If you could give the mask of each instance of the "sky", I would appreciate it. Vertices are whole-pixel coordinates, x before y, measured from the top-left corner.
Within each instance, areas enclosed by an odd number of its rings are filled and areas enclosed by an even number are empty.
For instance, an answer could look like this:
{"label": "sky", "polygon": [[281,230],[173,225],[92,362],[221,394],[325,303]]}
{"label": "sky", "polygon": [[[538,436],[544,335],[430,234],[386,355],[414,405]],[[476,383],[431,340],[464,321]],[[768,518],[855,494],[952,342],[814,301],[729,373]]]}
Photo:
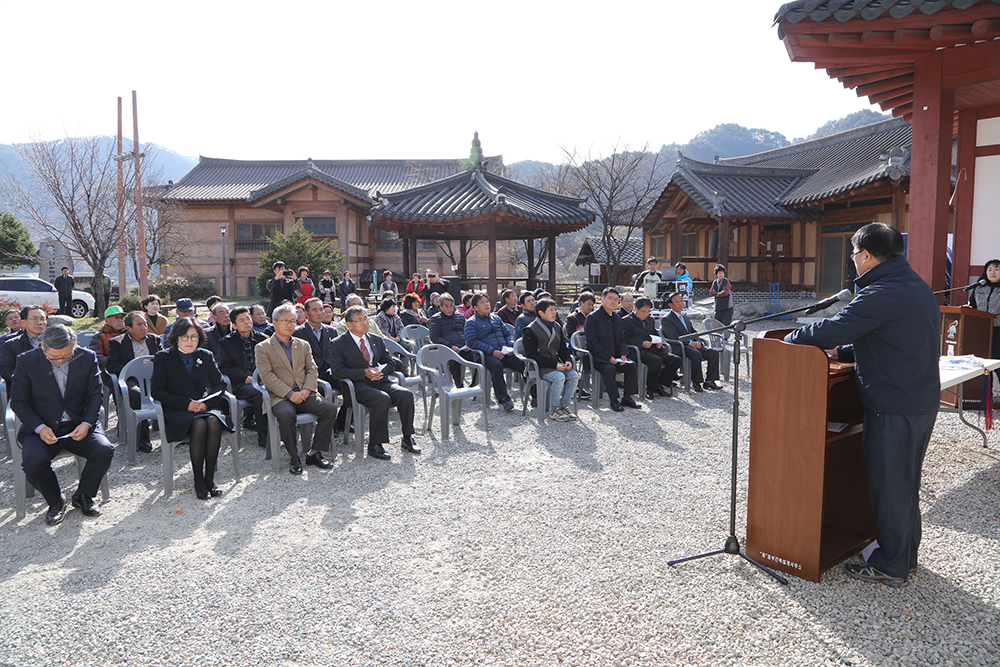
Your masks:
{"label": "sky", "polygon": [[791,140],[811,134],[821,124],[871,106],[809,63],[792,63],[771,22],[783,0],[538,1],[470,2],[357,2],[182,0],[169,3],[0,0],[5,62],[0,73],[0,144],[73,136],[116,133],[117,97],[123,97],[125,136],[132,135],[131,92],[137,90],[140,142],[153,142],[183,155],[239,159],[459,158],[467,156],[474,131],[478,131],[486,155],[502,154],[507,164],[527,159],[563,163],[567,151],[596,156],[617,148],[683,143],[721,122],[778,131]]}

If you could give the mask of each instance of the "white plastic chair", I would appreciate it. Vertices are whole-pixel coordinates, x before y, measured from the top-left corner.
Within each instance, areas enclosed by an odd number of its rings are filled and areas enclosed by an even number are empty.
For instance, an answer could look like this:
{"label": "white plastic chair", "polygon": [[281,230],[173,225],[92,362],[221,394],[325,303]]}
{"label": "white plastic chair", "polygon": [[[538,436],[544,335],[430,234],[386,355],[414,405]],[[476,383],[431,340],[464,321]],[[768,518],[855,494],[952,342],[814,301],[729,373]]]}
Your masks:
{"label": "white plastic chair", "polygon": [[[481,395],[484,424],[484,430],[488,431],[488,394],[489,386],[484,365],[465,360],[447,345],[428,344],[417,351],[417,366],[431,380],[434,391],[431,396],[430,408],[426,414],[426,429],[430,431],[435,404],[439,396],[441,401],[440,414],[442,439],[449,439],[449,424],[459,425],[461,416],[461,400]],[[455,362],[463,366],[471,367],[479,372],[479,385],[459,388],[454,386],[448,362]]]}
{"label": "white plastic chair", "polygon": [[[427,380],[423,373],[419,372],[408,377],[402,373],[398,372],[394,374],[399,385],[407,388],[415,386],[419,387],[421,395],[423,408],[425,412],[427,408],[426,399],[426,392]],[[410,367],[415,369],[416,363],[416,355],[394,341],[389,339],[382,339],[388,352],[394,355],[398,355],[410,362]]]}
{"label": "white plastic chair", "polygon": [[412,342],[414,353],[424,346],[430,344],[429,334],[429,330],[426,326],[415,324],[405,326],[400,333],[400,337],[405,340]]}

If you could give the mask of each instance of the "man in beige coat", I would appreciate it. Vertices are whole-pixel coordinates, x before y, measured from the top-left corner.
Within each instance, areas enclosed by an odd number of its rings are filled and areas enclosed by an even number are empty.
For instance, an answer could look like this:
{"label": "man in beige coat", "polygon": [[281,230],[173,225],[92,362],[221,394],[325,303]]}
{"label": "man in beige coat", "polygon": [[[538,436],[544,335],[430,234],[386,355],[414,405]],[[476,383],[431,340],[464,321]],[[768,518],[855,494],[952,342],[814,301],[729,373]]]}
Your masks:
{"label": "man in beige coat", "polygon": [[332,403],[321,398],[317,392],[318,369],[308,342],[293,337],[296,324],[295,306],[284,304],[274,309],[273,316],[274,335],[255,347],[256,366],[264,386],[270,394],[273,414],[278,423],[280,437],[291,458],[289,472],[294,475],[302,474],[302,466],[296,443],[296,414],[311,413],[317,417],[317,425],[305,463],[323,469],[331,468],[332,464],[324,459],[320,450],[329,452],[336,412]]}

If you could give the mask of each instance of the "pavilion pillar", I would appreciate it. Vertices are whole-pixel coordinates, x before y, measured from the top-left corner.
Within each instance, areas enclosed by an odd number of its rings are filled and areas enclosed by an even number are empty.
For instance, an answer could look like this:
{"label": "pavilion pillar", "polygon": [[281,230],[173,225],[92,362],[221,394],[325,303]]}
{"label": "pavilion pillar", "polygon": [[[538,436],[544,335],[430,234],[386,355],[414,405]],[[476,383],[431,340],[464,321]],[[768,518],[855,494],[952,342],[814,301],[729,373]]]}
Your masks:
{"label": "pavilion pillar", "polygon": [[718,221],[718,236],[717,259],[718,263],[725,265],[728,272],[728,235],[729,229],[728,220],[723,218]]}
{"label": "pavilion pillar", "polygon": [[409,241],[408,254],[410,259],[409,263],[411,268],[408,272],[409,277],[418,270],[417,257],[417,253],[418,239],[414,236],[410,236]]}
{"label": "pavilion pillar", "polygon": [[[965,284],[971,273],[971,254],[977,134],[978,112],[974,109],[959,111],[958,120],[957,172],[954,200],[955,210],[955,231],[953,243],[951,286],[955,287]],[[963,290],[958,290],[950,293],[949,305],[955,306],[967,303],[968,293]]]}
{"label": "pavilion pillar", "polygon": [[942,90],[943,57],[940,51],[915,62],[915,75],[913,104],[910,197],[907,258],[913,269],[936,291],[944,289],[949,209],[952,135],[954,102],[954,91]]}
{"label": "pavilion pillar", "polygon": [[556,293],[556,234],[551,234],[548,238],[548,291],[554,296]]}
{"label": "pavilion pillar", "polygon": [[496,241],[496,235],[494,226],[491,223],[489,232],[488,243],[489,266],[488,287],[488,294],[491,304],[495,302],[498,298],[497,279],[497,264]]}
{"label": "pavilion pillar", "polygon": [[673,234],[673,243],[672,264],[682,261],[683,233],[682,224],[679,219],[675,219]]}
{"label": "pavilion pillar", "polygon": [[535,280],[536,276],[534,250],[534,239],[525,239],[527,255],[527,280],[526,287],[528,291],[535,290]]}
{"label": "pavilion pillar", "polygon": [[462,238],[459,242],[459,246],[460,252],[458,273],[461,280],[464,281],[468,279],[468,270],[467,266],[468,262],[468,241]]}
{"label": "pavilion pillar", "polygon": [[412,275],[414,270],[410,262],[410,254],[409,249],[411,244],[410,239],[407,237],[402,239],[403,247],[403,273],[407,278]]}

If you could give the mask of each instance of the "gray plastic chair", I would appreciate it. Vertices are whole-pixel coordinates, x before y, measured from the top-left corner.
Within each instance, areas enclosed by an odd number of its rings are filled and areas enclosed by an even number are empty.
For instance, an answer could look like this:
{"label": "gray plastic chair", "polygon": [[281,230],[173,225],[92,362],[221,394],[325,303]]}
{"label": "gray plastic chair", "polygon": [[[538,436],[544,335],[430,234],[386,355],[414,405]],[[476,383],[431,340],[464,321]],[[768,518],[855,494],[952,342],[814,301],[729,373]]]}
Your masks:
{"label": "gray plastic chair", "polygon": [[[135,464],[138,440],[138,426],[141,421],[156,419],[157,414],[151,394],[151,381],[153,369],[153,358],[150,354],[133,359],[125,365],[118,377],[116,395],[119,423],[119,439],[122,432],[121,421],[124,416],[124,431],[128,462]],[[131,378],[138,382],[141,395],[139,409],[133,410],[128,399],[129,393],[126,381]],[[160,429],[161,435],[163,426],[160,421]]]}
{"label": "gray plastic chair", "polygon": [[[481,396],[484,422],[484,430],[488,431],[488,394],[489,386],[485,369],[483,365],[466,360],[449,347],[444,345],[431,344],[423,347],[417,352],[417,367],[430,379],[433,389],[430,406],[426,414],[426,429],[430,431],[435,404],[439,396],[441,401],[440,414],[442,439],[449,439],[449,424],[459,425],[461,416],[461,403],[463,399]],[[466,367],[471,367],[479,372],[479,385],[460,388],[454,386],[448,362],[455,362]]]}
{"label": "gray plastic chair", "polygon": [[647,390],[648,366],[642,362],[640,354],[640,347],[633,345],[627,345],[628,357],[637,364],[639,395],[640,398],[646,398]]}
{"label": "gray plastic chair", "polygon": [[[280,450],[282,450],[277,421],[271,410],[272,401],[269,393],[261,383],[259,371],[255,369],[252,378],[252,383],[255,388],[262,393],[262,412],[267,420],[268,430],[268,448],[265,458],[272,460],[272,469],[277,473],[280,469],[281,459]],[[305,439],[314,427],[317,419],[313,413],[301,413],[296,415],[296,423],[300,432],[300,438]],[[332,401],[339,392],[334,392],[328,382],[318,379],[318,388],[323,395]],[[345,444],[347,429],[345,429]]]}
{"label": "gray plastic chair", "polygon": [[[398,372],[394,374],[398,385],[408,388],[415,386],[419,387],[421,395],[423,408],[426,413],[427,409],[426,394],[427,379],[424,374],[420,372],[408,377],[402,373]],[[394,355],[398,355],[410,362],[410,367],[415,369],[416,363],[416,355],[394,341],[389,339],[382,339],[388,352]]]}
{"label": "gray plastic chair", "polygon": [[[522,412],[522,417],[527,415],[529,390],[532,385],[536,386],[537,402],[536,412],[540,425],[544,424],[548,413],[547,406],[549,401],[550,383],[542,379],[539,366],[536,360],[525,357],[524,352],[523,337],[515,341],[514,354],[525,362],[526,368],[526,381]],[[573,400],[573,412],[577,415],[577,397],[574,393]]]}
{"label": "gray plastic chair", "polygon": [[[8,440],[11,444],[11,453],[13,469],[15,506],[16,519],[20,520],[26,515],[27,499],[34,495],[34,489],[26,480],[22,465],[21,445],[17,440],[17,433],[21,423],[11,408],[7,407],[5,411],[5,430]],[[110,497],[108,480],[106,474],[101,481],[102,498],[106,503]],[[81,472],[87,461],[82,457],[76,457],[78,476]],[[74,455],[64,449],[53,461]]]}
{"label": "gray plastic chair", "polygon": [[412,342],[414,353],[424,346],[430,344],[429,334],[429,330],[426,326],[415,324],[405,326],[400,333],[400,337],[405,340]]}
{"label": "gray plastic chair", "polygon": [[[570,340],[570,347],[578,361],[581,369],[581,379],[580,386],[583,386],[585,377],[589,379],[591,395],[591,405],[594,410],[598,409],[599,401],[604,391],[603,383],[598,375],[594,372],[593,357],[592,353],[586,348],[586,340],[584,331],[580,330],[573,333]],[[585,359],[589,360],[587,366],[589,370],[582,372],[585,365],[581,362]]]}
{"label": "gray plastic chair", "polygon": [[[729,383],[733,364],[732,354],[735,348],[734,341],[721,333],[708,334],[713,348],[720,349],[720,362],[725,380]],[[746,364],[746,371],[748,378],[751,368],[749,338],[745,332],[740,332],[740,352],[744,357]],[[713,318],[706,318],[703,322],[703,331],[719,328],[723,326],[721,322]]]}

